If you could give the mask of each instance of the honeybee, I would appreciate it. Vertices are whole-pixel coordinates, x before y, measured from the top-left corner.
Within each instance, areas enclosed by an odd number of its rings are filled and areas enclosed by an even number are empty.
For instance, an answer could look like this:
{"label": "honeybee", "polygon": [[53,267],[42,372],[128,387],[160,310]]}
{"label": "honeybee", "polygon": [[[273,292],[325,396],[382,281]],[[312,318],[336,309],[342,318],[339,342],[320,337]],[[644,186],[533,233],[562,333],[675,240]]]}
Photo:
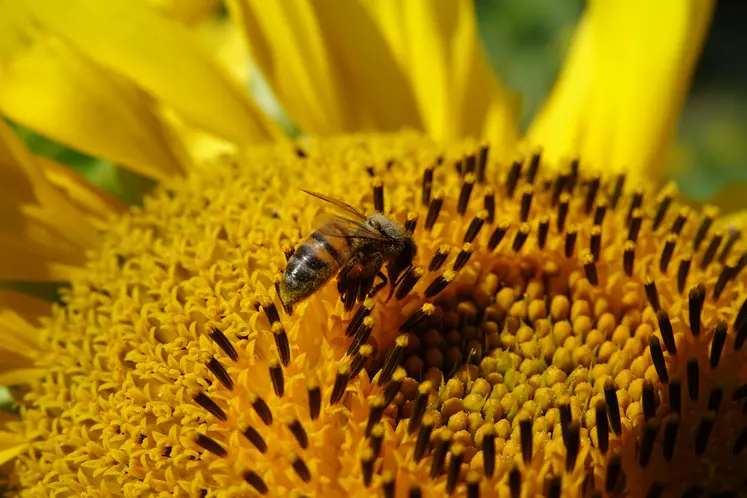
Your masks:
{"label": "honeybee", "polygon": [[[318,193],[302,190],[308,194],[334,206],[339,213],[322,213],[322,220],[316,219],[318,228],[299,246],[289,260],[279,287],[279,297],[288,308],[316,292],[336,274],[338,275],[338,289],[349,312],[355,303],[375,294],[391,280],[392,292],[398,283],[398,277],[411,267],[417,248],[411,234],[379,211],[367,217],[353,207],[339,200]],[[380,270],[386,264],[387,276]],[[377,277],[382,281],[374,286]]]}

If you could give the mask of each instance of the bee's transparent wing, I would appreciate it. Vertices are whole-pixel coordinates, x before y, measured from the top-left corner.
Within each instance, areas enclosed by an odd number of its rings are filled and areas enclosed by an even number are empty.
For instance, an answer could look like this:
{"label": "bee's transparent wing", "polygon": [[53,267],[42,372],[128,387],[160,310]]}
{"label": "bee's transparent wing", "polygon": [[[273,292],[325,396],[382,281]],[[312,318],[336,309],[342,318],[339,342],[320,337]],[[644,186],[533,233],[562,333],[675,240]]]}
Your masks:
{"label": "bee's transparent wing", "polygon": [[370,229],[359,221],[346,218],[335,213],[325,212],[321,212],[314,218],[313,225],[318,233],[332,237],[338,237],[350,239],[360,239],[378,241],[383,238],[379,232]]}
{"label": "bee's transparent wing", "polygon": [[342,201],[316,192],[309,191],[302,189],[302,191],[310,195],[335,206],[346,214],[344,218],[356,220],[359,224],[366,219],[366,216],[359,211],[357,209]]}

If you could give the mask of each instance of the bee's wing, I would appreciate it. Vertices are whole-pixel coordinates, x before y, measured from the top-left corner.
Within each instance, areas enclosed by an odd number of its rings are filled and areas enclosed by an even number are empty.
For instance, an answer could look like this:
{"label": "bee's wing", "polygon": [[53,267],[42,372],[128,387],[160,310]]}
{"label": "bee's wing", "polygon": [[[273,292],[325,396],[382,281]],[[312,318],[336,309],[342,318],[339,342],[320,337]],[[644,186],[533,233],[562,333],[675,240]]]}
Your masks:
{"label": "bee's wing", "polygon": [[346,213],[346,218],[356,220],[359,224],[366,219],[366,216],[359,211],[357,209],[342,201],[319,193],[300,189],[304,192],[312,196],[331,204]]}
{"label": "bee's wing", "polygon": [[377,240],[382,240],[382,236],[379,232],[372,230],[358,220],[347,218],[336,213],[324,212],[320,212],[314,219],[313,226],[316,227],[316,231],[324,235],[352,239]]}

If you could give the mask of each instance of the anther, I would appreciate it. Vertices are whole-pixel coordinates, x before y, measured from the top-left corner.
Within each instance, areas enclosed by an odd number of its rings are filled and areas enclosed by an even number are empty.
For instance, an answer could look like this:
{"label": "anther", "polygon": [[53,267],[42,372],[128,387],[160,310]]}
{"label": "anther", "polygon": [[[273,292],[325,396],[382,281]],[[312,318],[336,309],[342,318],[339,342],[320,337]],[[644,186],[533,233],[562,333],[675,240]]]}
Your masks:
{"label": "anther", "polygon": [[531,156],[526,174],[526,179],[527,183],[532,184],[534,183],[540,164],[541,158],[540,152],[535,152]]}
{"label": "anther", "polygon": [[412,410],[407,429],[409,434],[411,434],[419,428],[428,402],[430,392],[433,387],[430,381],[425,381],[418,386],[418,393],[413,401]]}
{"label": "anther", "polygon": [[283,242],[282,247],[283,252],[286,259],[286,261],[290,261],[291,257],[295,254],[295,249],[291,246],[289,242],[285,241],[287,242]]}
{"label": "anther", "polygon": [[551,204],[553,207],[557,206],[560,200],[561,195],[565,188],[566,184],[568,180],[568,176],[563,174],[557,174],[554,180],[552,187]]}
{"label": "anther", "polygon": [[[641,213],[640,209],[642,205],[643,197],[643,193],[639,191],[633,193],[631,198],[631,202],[628,213],[628,223],[630,224],[635,216],[638,211],[638,217],[641,217]],[[630,240],[635,240],[634,238]]]}
{"label": "anther", "polygon": [[373,451],[370,447],[366,447],[362,450],[360,459],[361,465],[363,482],[366,487],[370,486],[372,480],[374,468],[374,463],[376,459],[376,456]]}
{"label": "anther", "polygon": [[368,340],[372,331],[375,322],[373,317],[368,316],[363,319],[362,325],[358,327],[355,335],[347,351],[347,356],[354,356],[359,350]]}
{"label": "anther", "polygon": [[374,306],[374,301],[371,299],[366,299],[358,309],[353,317],[351,321],[346,328],[345,335],[348,336],[354,336],[362,324],[364,319],[370,315]]}
{"label": "anther", "polygon": [[695,441],[695,451],[696,455],[702,455],[706,450],[715,421],[715,412],[709,411],[703,418],[697,429]]}
{"label": "anther", "polygon": [[467,263],[472,255],[474,250],[472,243],[465,243],[461,251],[457,256],[453,265],[453,270],[458,271],[464,267]]}
{"label": "anther", "polygon": [[601,249],[601,243],[602,231],[601,226],[596,225],[591,228],[590,233],[590,251],[595,261],[599,260]]}
{"label": "anther", "polygon": [[330,399],[330,405],[334,405],[341,400],[345,392],[349,380],[350,372],[350,365],[344,363],[339,366],[335,379]]}
{"label": "anther", "polygon": [[560,422],[561,428],[561,432],[564,442],[568,440],[568,431],[569,425],[572,420],[572,414],[570,405],[568,401],[562,402],[557,406],[559,413]]}
{"label": "anther", "polygon": [[434,195],[434,196],[430,203],[424,227],[429,232],[433,227],[437,219],[443,204],[443,193],[439,192]]}
{"label": "anther", "polygon": [[534,191],[533,187],[527,184],[522,190],[521,202],[520,207],[520,220],[525,223],[528,219],[531,207]]}
{"label": "anther", "polygon": [[743,384],[734,390],[732,394],[732,400],[734,401],[738,401],[744,398],[747,398],[747,383]]}
{"label": "anther", "polygon": [[264,439],[258,431],[252,426],[248,426],[242,433],[245,438],[259,451],[264,454],[267,450],[267,445]]}
{"label": "anther", "polygon": [[403,278],[401,283],[397,289],[395,296],[397,300],[401,300],[408,295],[420,279],[425,274],[423,268],[417,266],[411,268]]}
{"label": "anther", "polygon": [[642,391],[642,406],[645,420],[651,419],[655,416],[656,406],[655,392],[653,384],[646,379],[643,384]]}
{"label": "anther", "polygon": [[733,456],[737,456],[740,455],[747,445],[747,427],[745,427],[736,439],[733,447],[732,452]]}
{"label": "anther", "polygon": [[410,488],[408,492],[408,498],[422,498],[422,492],[420,487],[417,483],[413,483]]}
{"label": "anther", "polygon": [[580,447],[580,427],[578,421],[572,421],[568,427],[567,434],[568,438],[563,440],[566,448],[566,472],[572,472],[575,466]]}
{"label": "anther", "polygon": [[195,440],[196,444],[197,444],[204,449],[217,456],[223,458],[227,457],[228,454],[226,449],[215,440],[207,436],[202,434],[198,434]]}
{"label": "anther", "polygon": [[366,437],[370,436],[371,431],[376,424],[378,424],[388,403],[379,394],[370,399],[369,404],[369,413],[365,433]]}
{"label": "anther", "polygon": [[571,160],[569,167],[570,169],[569,178],[567,184],[567,191],[572,194],[575,189],[578,182],[580,166],[580,162],[578,158]]}
{"label": "anther", "polygon": [[547,482],[547,498],[560,498],[562,490],[562,476],[551,476]]}
{"label": "anther", "polygon": [[659,429],[659,422],[655,419],[651,419],[646,422],[640,443],[638,454],[638,463],[641,468],[645,468],[648,463],[654,447],[654,443]]}
{"label": "anther", "polygon": [[563,233],[569,209],[570,195],[567,193],[563,193],[560,197],[560,202],[558,206],[558,209],[556,221],[556,229],[558,233]]}
{"label": "anther", "polygon": [[689,397],[692,402],[697,402],[699,395],[699,367],[697,358],[687,358],[686,371]]}
{"label": "anther", "polygon": [[722,351],[726,340],[728,325],[724,320],[720,320],[716,327],[712,339],[710,357],[710,367],[713,369],[717,368],[719,363]]}
{"label": "anther", "polygon": [[421,201],[423,206],[429,205],[431,201],[431,194],[433,182],[433,174],[434,170],[433,167],[429,167],[424,170],[422,185],[422,190]]}
{"label": "anther", "polygon": [[261,302],[262,308],[271,324],[280,321],[280,317],[277,308],[272,300],[271,301],[268,297],[264,297]]}
{"label": "anther", "polygon": [[277,397],[282,398],[284,394],[284,377],[282,367],[280,363],[277,359],[271,359],[269,366],[269,370],[270,378],[273,388],[274,392]]}
{"label": "anther", "polygon": [[215,377],[229,390],[233,390],[234,384],[232,379],[223,365],[213,356],[207,364],[208,369],[212,372]]}
{"label": "anther", "polygon": [[435,296],[445,289],[451,281],[455,280],[456,274],[454,271],[448,270],[443,273],[444,274],[438,276],[425,290],[424,295],[427,298],[431,298]]}
{"label": "anther", "polygon": [[584,272],[587,279],[592,286],[598,286],[599,284],[597,268],[595,263],[595,259],[592,253],[587,251],[583,254],[582,260]]}
{"label": "anther", "polygon": [[377,212],[384,213],[384,195],[383,182],[380,177],[374,178],[372,183],[373,191],[374,208]]}
{"label": "anther", "polygon": [[259,396],[251,392],[249,395],[251,405],[254,410],[262,422],[266,425],[271,425],[273,421],[272,413],[269,407],[265,401]]}
{"label": "anther", "polygon": [[713,290],[713,296],[714,300],[718,300],[725,289],[728,282],[732,279],[736,272],[736,267],[728,264],[724,264],[718,278]]}
{"label": "anther", "polygon": [[745,300],[743,306],[734,322],[734,329],[736,333],[734,341],[734,350],[738,352],[742,347],[747,340],[747,317],[745,317],[740,320],[740,316],[747,306],[747,300]]}
{"label": "anther", "polygon": [[657,230],[663,221],[670,206],[673,200],[673,196],[668,193],[662,197],[658,207],[653,221],[652,228],[653,232]]}
{"label": "anther", "polygon": [[596,199],[599,189],[601,182],[599,176],[595,176],[595,177],[589,180],[587,194],[585,200],[585,214],[590,215]]}
{"label": "anther", "polygon": [[666,311],[660,309],[657,313],[657,317],[660,333],[670,355],[677,355],[677,350],[673,330],[669,317]]}
{"label": "anther", "polygon": [[480,477],[479,473],[472,471],[468,472],[466,477],[467,489],[467,498],[479,498],[480,494],[480,490],[479,486],[480,482]]}
{"label": "anther", "polygon": [[700,265],[701,270],[705,270],[708,266],[712,262],[721,243],[723,236],[721,233],[718,233],[713,236],[707,248]]}
{"label": "anther", "polygon": [[[378,382],[380,386],[385,384],[390,381],[395,370],[400,364],[408,344],[408,337],[405,335],[401,335],[395,340],[395,344],[394,346],[387,356],[383,366],[381,370]],[[428,302],[424,307],[428,305]]]}
{"label": "anther", "polygon": [[419,462],[423,457],[428,447],[433,429],[434,429],[435,421],[433,417],[426,414],[423,418],[418,430],[413,455],[415,462]]}
{"label": "anther", "polygon": [[294,151],[297,157],[301,159],[304,159],[308,157],[308,155],[306,152],[300,144],[295,144],[294,147]]}
{"label": "anther", "polygon": [[428,270],[431,272],[438,271],[446,260],[451,250],[451,246],[445,244],[440,246],[433,256],[429,264]]}
{"label": "anther", "polygon": [[606,405],[603,401],[599,400],[596,405],[595,410],[596,427],[597,429],[598,447],[602,453],[606,454],[609,446],[609,425],[607,415],[607,410]]}
{"label": "anther", "polygon": [[373,355],[374,350],[373,346],[366,344],[361,346],[351,362],[350,371],[350,379],[354,379],[360,373],[364,366],[366,361]]}
{"label": "anther", "polygon": [[495,468],[495,458],[496,454],[495,441],[495,432],[491,425],[484,434],[482,447],[483,459],[483,469],[485,474],[489,479],[493,476]]}
{"label": "anther", "polygon": [[487,189],[484,198],[484,208],[487,213],[486,221],[490,224],[494,223],[495,217],[495,195],[493,189]]}
{"label": "anther", "polygon": [[734,229],[729,229],[729,237],[720,254],[718,257],[718,262],[724,263],[729,253],[734,245],[740,237],[740,232]]}
{"label": "anther", "polygon": [[507,175],[505,184],[507,195],[509,198],[513,197],[515,190],[521,175],[522,162],[518,160],[513,162],[509,171]]}
{"label": "anther", "polygon": [[147,435],[145,434],[140,434],[137,439],[137,444],[140,445],[144,442],[147,437]]}
{"label": "anther", "polygon": [[291,454],[289,459],[292,467],[300,479],[307,483],[311,480],[311,474],[305,462],[302,457],[296,454]]}
{"label": "anther", "polygon": [[512,248],[513,252],[519,252],[527,239],[531,229],[530,225],[527,223],[522,223],[516,233],[513,241]]}
{"label": "anther", "polygon": [[492,251],[496,248],[504,237],[508,230],[510,226],[508,221],[504,220],[500,222],[491,236],[488,245],[488,249]]}
{"label": "anther", "polygon": [[395,498],[396,481],[396,477],[394,473],[390,471],[386,471],[382,474],[381,483],[384,498]]}
{"label": "anther", "polygon": [[276,322],[271,326],[281,363],[286,367],[290,364],[291,356],[290,346],[287,334],[281,322]]}
{"label": "anther", "polygon": [[622,475],[622,464],[620,454],[614,454],[609,458],[606,472],[605,483],[605,493],[611,494],[615,490]]}
{"label": "anther", "polygon": [[384,425],[382,423],[378,423],[372,428],[370,438],[369,437],[370,446],[376,458],[379,456],[382,448],[385,431]]}
{"label": "anther", "polygon": [[635,243],[631,241],[626,241],[623,246],[623,265],[625,273],[628,277],[632,277],[634,268],[635,252]]}
{"label": "anther", "polygon": [[406,220],[404,226],[404,230],[410,234],[414,233],[417,225],[418,217],[418,212],[408,212]]}
{"label": "anther", "polygon": [[708,401],[708,410],[717,413],[720,408],[721,404],[723,400],[723,389],[720,387],[714,387],[711,391]]}
{"label": "anther", "polygon": [[485,173],[488,159],[489,147],[487,144],[484,144],[479,147],[476,159],[475,172],[476,170],[476,177],[479,184],[483,184],[485,181]]}
{"label": "anther", "polygon": [[571,258],[573,254],[578,233],[576,225],[572,225],[566,233],[564,246],[565,254],[565,258]]}
{"label": "anther", "polygon": [[451,449],[451,455],[449,465],[447,472],[447,479],[446,490],[448,494],[452,494],[455,490],[463,460],[465,447],[461,444],[456,442]]}
{"label": "anther", "polygon": [[667,270],[673,254],[677,238],[677,236],[673,234],[669,234],[666,236],[665,243],[661,255],[659,268],[661,273],[666,274]]}
{"label": "anther", "polygon": [[203,392],[199,392],[194,398],[195,402],[211,414],[220,420],[225,422],[229,419],[226,414],[222,408],[211,398]]}
{"label": "anther", "polygon": [[602,225],[604,218],[606,214],[607,206],[608,205],[603,202],[596,204],[593,219],[593,225]]}
{"label": "anther", "polygon": [[654,311],[657,312],[661,309],[658,291],[654,280],[649,277],[644,282],[644,289],[648,300]]}
{"label": "anther", "polygon": [[620,412],[615,386],[611,379],[608,378],[604,384],[604,395],[611,427],[614,433],[619,436],[622,430]]}
{"label": "anther", "polygon": [[421,308],[407,318],[403,324],[397,329],[402,333],[406,333],[418,326],[429,316],[435,312],[435,306],[430,303],[425,303]]}
{"label": "anther", "polygon": [[269,492],[269,488],[261,477],[255,472],[251,470],[246,470],[242,475],[243,479],[259,493],[265,495]]}
{"label": "anther", "polygon": [[473,174],[469,174],[465,176],[465,178],[459,196],[457,210],[460,215],[464,215],[466,211],[473,188],[475,182],[475,178]]}
{"label": "anther", "polygon": [[229,340],[220,329],[214,327],[209,334],[211,338],[224,352],[231,360],[236,361],[238,360],[238,354],[232,344]]}
{"label": "anther", "polygon": [[663,453],[664,459],[668,462],[673,458],[676,442],[680,419],[678,414],[674,413],[667,417],[664,428],[663,445]]}
{"label": "anther", "polygon": [[632,213],[630,220],[628,234],[628,240],[633,242],[637,241],[638,236],[642,225],[642,211],[639,209],[635,209]]}
{"label": "anther", "polygon": [[673,378],[669,385],[669,409],[671,413],[681,414],[682,398],[682,391],[681,380],[678,378]]}
{"label": "anther", "polygon": [[656,336],[652,334],[649,338],[649,344],[650,352],[655,369],[661,382],[666,384],[669,380],[665,361],[660,342]]}
{"label": "anther", "polygon": [[686,207],[683,207],[679,212],[672,225],[670,232],[675,235],[680,235],[683,228],[688,218],[690,210]]}
{"label": "anther", "polygon": [[541,217],[538,223],[538,247],[543,250],[546,244],[549,229],[550,221],[548,215],[543,215],[545,216]]}
{"label": "anther", "polygon": [[519,421],[521,447],[523,460],[527,465],[532,460],[533,452],[533,445],[532,422],[529,418],[525,418]]}
{"label": "anther", "polygon": [[514,466],[509,473],[509,487],[511,498],[520,498],[521,494],[522,480],[521,472],[518,467]]}
{"label": "anther", "polygon": [[393,400],[398,392],[399,392],[403,382],[406,377],[406,373],[405,369],[401,367],[397,367],[392,377],[391,381],[388,382],[384,389],[384,400],[385,404],[384,407],[388,406]]}
{"label": "anther", "polygon": [[488,215],[488,211],[480,211],[472,220],[464,236],[463,241],[465,243],[469,243],[473,242],[476,237],[483,226]]}
{"label": "anther", "polygon": [[696,251],[698,250],[700,245],[706,237],[707,233],[711,226],[714,220],[714,215],[710,210],[704,213],[704,217],[693,241],[693,250]]}
{"label": "anther", "polygon": [[678,289],[679,293],[682,293],[684,291],[687,279],[688,274],[691,266],[692,259],[692,255],[686,255],[680,262],[678,269],[677,277]]}
{"label": "anther", "polygon": [[625,181],[625,174],[619,174],[615,182],[612,192],[610,196],[610,205],[612,209],[616,209],[617,205],[622,194],[623,189]]}
{"label": "anther", "polygon": [[432,455],[432,462],[430,470],[430,478],[433,479],[442,474],[445,461],[451,442],[453,434],[451,430],[443,427],[435,444],[435,448]]}
{"label": "anther", "polygon": [[666,487],[665,484],[659,481],[653,481],[649,488],[645,498],[660,498],[665,490]]}

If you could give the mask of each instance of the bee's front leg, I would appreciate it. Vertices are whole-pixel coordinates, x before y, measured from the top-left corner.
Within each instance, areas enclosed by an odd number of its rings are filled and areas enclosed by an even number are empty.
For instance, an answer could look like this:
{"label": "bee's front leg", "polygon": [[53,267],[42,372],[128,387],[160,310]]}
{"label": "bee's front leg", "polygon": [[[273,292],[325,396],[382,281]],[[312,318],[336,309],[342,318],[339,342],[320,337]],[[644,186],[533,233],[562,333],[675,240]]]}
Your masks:
{"label": "bee's front leg", "polygon": [[373,297],[383,288],[387,285],[389,281],[385,274],[380,270],[379,270],[375,276],[379,277],[382,281],[372,288],[368,295],[369,297]]}

